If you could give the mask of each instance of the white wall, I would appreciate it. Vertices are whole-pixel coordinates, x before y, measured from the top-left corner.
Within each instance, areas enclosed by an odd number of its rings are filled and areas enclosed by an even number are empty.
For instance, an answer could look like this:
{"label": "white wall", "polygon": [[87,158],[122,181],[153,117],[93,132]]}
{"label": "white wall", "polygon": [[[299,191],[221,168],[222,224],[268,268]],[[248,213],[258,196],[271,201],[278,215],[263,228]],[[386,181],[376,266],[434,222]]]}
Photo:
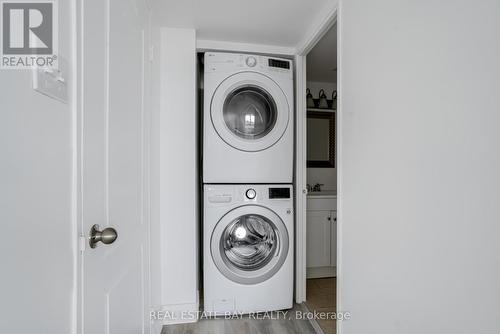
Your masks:
{"label": "white wall", "polygon": [[[0,70],[0,224],[3,236],[0,245],[1,272],[0,277],[0,333],[72,333],[74,329],[75,306],[74,275],[76,232],[72,212],[72,143],[72,125],[73,109],[70,104],[64,104],[32,90],[32,73],[27,70]],[[73,1],[59,1],[59,54],[72,65],[72,29],[71,14]],[[72,91],[71,73],[65,73]]]}
{"label": "white wall", "polygon": [[498,317],[500,294],[500,222],[499,218],[500,196],[500,102],[500,45],[497,40],[500,29],[500,2],[453,0],[438,1],[348,0],[341,2],[340,27],[341,47],[340,76],[342,163],[339,167],[341,259],[339,309],[352,312],[352,320],[342,322],[341,334],[362,333],[499,333],[500,329]]}
{"label": "white wall", "polygon": [[[337,168],[307,168],[307,183],[311,185],[318,183],[324,185],[321,189],[328,190],[337,190]],[[337,83],[322,82],[318,82],[308,81],[307,86],[310,90],[313,98],[317,99],[319,96],[319,92],[322,88],[329,99],[331,99],[333,91],[337,89]]]}
{"label": "white wall", "polygon": [[173,312],[198,311],[198,245],[199,239],[198,222],[198,166],[197,144],[198,140],[196,98],[196,61],[195,31],[191,29],[156,28],[153,37],[155,51],[153,69],[154,76],[153,95],[155,102],[153,109],[151,143],[151,186],[152,190],[151,235],[152,252],[151,257],[153,306]]}

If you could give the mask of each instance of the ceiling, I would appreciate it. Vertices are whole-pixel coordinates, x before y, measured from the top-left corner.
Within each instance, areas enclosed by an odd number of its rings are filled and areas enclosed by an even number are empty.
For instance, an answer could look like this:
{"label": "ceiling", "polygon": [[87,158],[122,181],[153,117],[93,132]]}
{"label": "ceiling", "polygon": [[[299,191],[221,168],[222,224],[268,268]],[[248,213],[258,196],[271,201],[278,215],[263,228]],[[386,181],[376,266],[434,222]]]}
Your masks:
{"label": "ceiling", "polygon": [[335,24],[323,37],[310,52],[307,56],[307,81],[327,82],[336,83],[337,79],[337,27]]}
{"label": "ceiling", "polygon": [[153,11],[154,20],[157,25],[175,28],[196,28],[198,39],[258,44],[287,47],[295,47],[302,42],[316,22],[332,4],[336,0],[254,0],[250,1],[236,0],[150,0]]}

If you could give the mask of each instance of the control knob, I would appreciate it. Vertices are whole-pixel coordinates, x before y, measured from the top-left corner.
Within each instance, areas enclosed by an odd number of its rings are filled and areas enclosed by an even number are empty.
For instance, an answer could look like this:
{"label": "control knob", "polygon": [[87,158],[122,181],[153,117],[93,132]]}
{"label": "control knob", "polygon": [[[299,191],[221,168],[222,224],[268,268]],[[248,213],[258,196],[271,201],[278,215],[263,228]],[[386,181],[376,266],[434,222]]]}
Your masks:
{"label": "control knob", "polygon": [[246,65],[250,67],[255,67],[257,63],[257,61],[255,57],[251,56],[250,56],[246,58]]}
{"label": "control knob", "polygon": [[249,199],[254,199],[256,196],[256,191],[253,189],[251,188],[246,191],[246,197]]}

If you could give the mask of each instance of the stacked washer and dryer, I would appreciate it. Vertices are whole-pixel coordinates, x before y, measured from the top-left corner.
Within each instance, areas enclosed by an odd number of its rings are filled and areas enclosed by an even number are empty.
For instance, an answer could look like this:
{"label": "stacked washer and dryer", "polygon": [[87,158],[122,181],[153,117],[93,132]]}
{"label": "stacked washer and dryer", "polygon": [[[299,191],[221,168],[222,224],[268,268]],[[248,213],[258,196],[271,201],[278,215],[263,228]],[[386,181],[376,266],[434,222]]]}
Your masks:
{"label": "stacked washer and dryer", "polygon": [[255,55],[206,52],[204,58],[203,190],[204,212],[203,229],[204,310],[213,314],[244,313],[269,311],[292,308],[293,303],[293,250],[294,240],[293,197],[293,149],[294,145],[293,116],[293,68],[291,60]]}

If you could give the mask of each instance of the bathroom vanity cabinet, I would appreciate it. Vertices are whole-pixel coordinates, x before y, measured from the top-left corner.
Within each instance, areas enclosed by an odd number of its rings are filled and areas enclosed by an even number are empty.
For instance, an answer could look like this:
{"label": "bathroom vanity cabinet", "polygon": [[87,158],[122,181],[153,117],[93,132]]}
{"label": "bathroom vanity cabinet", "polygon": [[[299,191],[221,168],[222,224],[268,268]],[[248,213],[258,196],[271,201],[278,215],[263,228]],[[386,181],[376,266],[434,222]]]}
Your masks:
{"label": "bathroom vanity cabinet", "polygon": [[337,211],[336,194],[328,192],[318,192],[316,193],[309,193],[307,201],[307,259],[307,278],[333,277],[336,276],[337,222]]}

